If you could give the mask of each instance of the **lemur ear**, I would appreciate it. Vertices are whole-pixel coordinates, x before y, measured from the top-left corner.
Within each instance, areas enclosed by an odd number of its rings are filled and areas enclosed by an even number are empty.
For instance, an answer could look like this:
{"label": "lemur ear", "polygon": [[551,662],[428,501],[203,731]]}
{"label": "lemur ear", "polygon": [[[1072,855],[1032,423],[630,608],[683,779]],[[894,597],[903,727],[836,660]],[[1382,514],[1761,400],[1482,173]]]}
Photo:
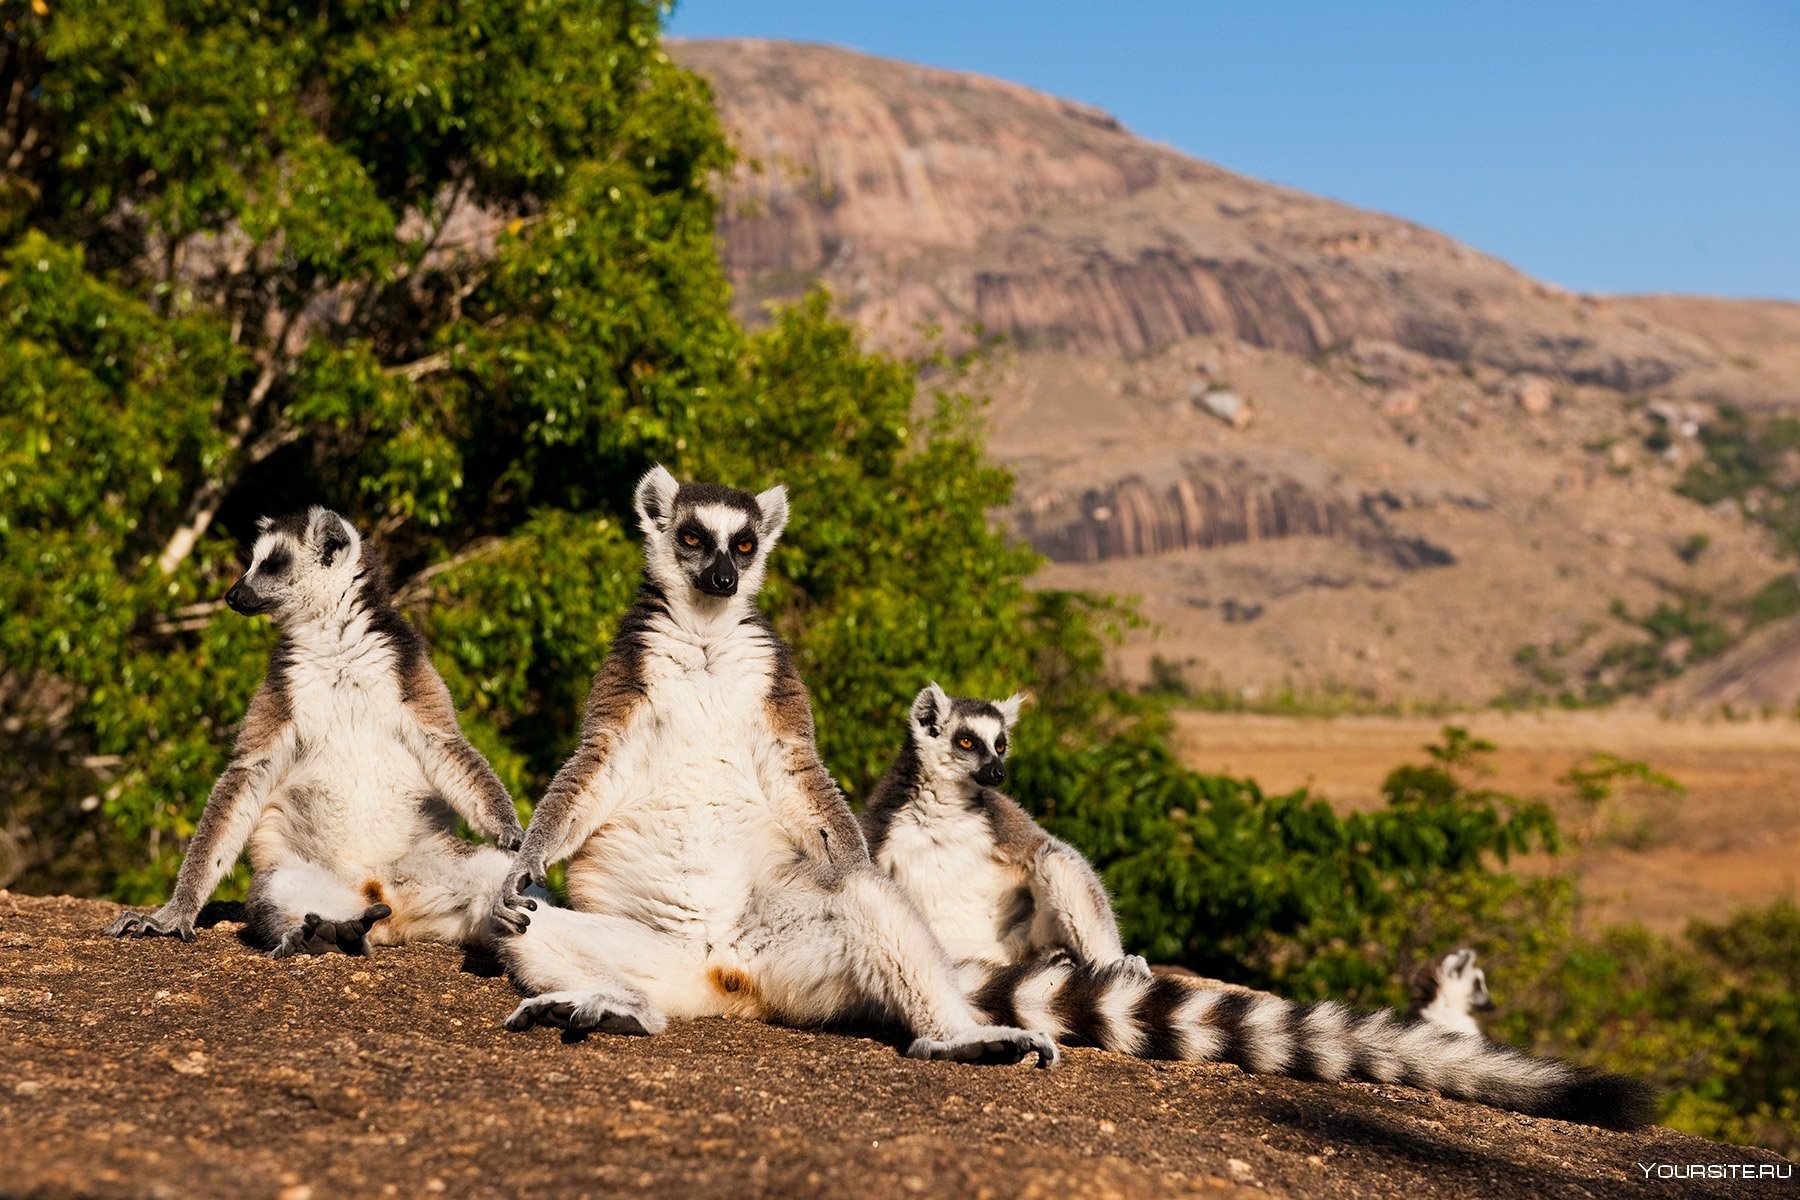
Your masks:
{"label": "lemur ear", "polygon": [[777,485],[757,495],[756,501],[761,514],[758,532],[765,547],[772,546],[781,536],[788,518],[788,504],[785,486]]}
{"label": "lemur ear", "polygon": [[256,518],[256,528],[259,534],[266,533],[272,527],[274,520],[273,516],[263,515]]}
{"label": "lemur ear", "polygon": [[1019,716],[1021,708],[1027,698],[1024,693],[1015,693],[1006,699],[995,702],[995,707],[1000,713],[1005,728],[1009,730],[1014,726]]}
{"label": "lemur ear", "polygon": [[917,695],[911,709],[912,721],[926,729],[929,735],[935,737],[948,718],[950,707],[949,698],[936,683],[932,682]]}
{"label": "lemur ear", "polygon": [[646,535],[663,531],[671,517],[679,484],[671,473],[658,463],[641,478],[635,490],[634,502]]}
{"label": "lemur ear", "polygon": [[312,511],[310,535],[312,541],[318,548],[321,565],[331,567],[338,555],[352,546],[356,540],[355,532],[344,519],[334,512],[316,506]]}

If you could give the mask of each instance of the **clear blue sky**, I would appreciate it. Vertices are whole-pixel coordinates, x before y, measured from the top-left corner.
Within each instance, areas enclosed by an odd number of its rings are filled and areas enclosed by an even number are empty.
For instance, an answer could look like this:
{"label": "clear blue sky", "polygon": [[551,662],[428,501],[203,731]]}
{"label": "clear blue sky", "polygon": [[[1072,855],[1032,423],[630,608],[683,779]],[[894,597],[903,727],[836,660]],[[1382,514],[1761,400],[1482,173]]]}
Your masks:
{"label": "clear blue sky", "polygon": [[682,36],[758,36],[824,42],[932,65],[986,73],[1101,106],[1144,136],[1248,174],[1423,222],[1570,289],[1599,292],[1674,291],[1800,299],[1800,0],[1637,1],[1328,3],[1309,0],[1123,0],[1110,4],[1037,0],[679,0],[669,31]]}

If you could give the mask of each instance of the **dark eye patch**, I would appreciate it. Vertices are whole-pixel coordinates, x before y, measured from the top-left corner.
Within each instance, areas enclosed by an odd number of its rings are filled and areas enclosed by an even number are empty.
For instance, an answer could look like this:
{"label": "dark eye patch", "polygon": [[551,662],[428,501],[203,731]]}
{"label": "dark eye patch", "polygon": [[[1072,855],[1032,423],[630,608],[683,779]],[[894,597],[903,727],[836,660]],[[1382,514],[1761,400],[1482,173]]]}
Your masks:
{"label": "dark eye patch", "polygon": [[291,550],[285,547],[277,547],[270,552],[259,569],[262,574],[271,578],[278,578],[285,574],[291,566],[293,560]]}
{"label": "dark eye patch", "polygon": [[710,552],[713,540],[709,532],[697,522],[689,520],[679,527],[676,535],[677,545],[681,550],[699,553]]}
{"label": "dark eye patch", "polygon": [[732,539],[732,547],[735,553],[742,557],[748,557],[755,552],[756,544],[754,534],[746,527]]}
{"label": "dark eye patch", "polygon": [[962,728],[956,732],[953,739],[958,748],[966,750],[974,750],[980,747],[980,739],[967,728]]}

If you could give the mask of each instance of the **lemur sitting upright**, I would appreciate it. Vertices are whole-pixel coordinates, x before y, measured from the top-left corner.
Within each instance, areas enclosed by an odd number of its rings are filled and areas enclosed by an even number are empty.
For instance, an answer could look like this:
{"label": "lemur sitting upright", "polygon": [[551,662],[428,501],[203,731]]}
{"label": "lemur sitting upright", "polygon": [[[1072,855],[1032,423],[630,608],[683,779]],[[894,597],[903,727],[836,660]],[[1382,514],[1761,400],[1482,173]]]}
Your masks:
{"label": "lemur sitting upright", "polygon": [[1415,973],[1411,981],[1413,1001],[1412,1012],[1420,1018],[1453,1032],[1480,1035],[1481,1030],[1474,1015],[1476,1011],[1491,1009],[1493,1004],[1482,969],[1476,966],[1476,952],[1463,947],[1431,961]]}
{"label": "lemur sitting upright", "polygon": [[[913,906],[871,863],[856,819],[818,756],[808,695],[780,637],[754,608],[769,554],[785,527],[788,499],[780,486],[755,495],[714,484],[682,483],[657,466],[636,487],[636,504],[646,541],[646,572],[638,600],[622,619],[589,697],[578,747],[548,788],[530,823],[515,876],[495,907],[498,953],[527,997],[506,1022],[517,1031],[542,1023],[580,1032],[657,1033],[670,1019],[731,1015],[805,1026],[868,1018],[898,1023],[912,1036],[908,1055],[966,1061],[1055,1063],[1055,1043],[1043,1034],[986,1024],[965,998],[947,955]],[[553,862],[566,858],[572,910],[539,906],[521,892]]]}
{"label": "lemur sitting upright", "polygon": [[[261,520],[250,567],[224,596],[240,615],[270,614],[281,631],[264,683],[250,703],[231,762],[212,790],[179,872],[173,896],[153,914],[127,912],[106,928],[112,936],[173,936],[192,942],[197,913],[248,842],[253,872],[247,908],[251,934],[278,957],[337,949],[360,955],[372,944],[428,939],[470,944],[486,937],[487,916],[523,834],[509,794],[484,758],[460,733],[450,695],[416,631],[390,602],[383,566],[345,519],[315,506],[303,515]],[[456,835],[458,815],[501,848],[472,843]]]}
{"label": "lemur sitting upright", "polygon": [[995,788],[1004,781],[1008,733],[1018,717],[1022,696],[993,702],[949,697],[934,683],[918,694],[912,708],[912,726],[924,736],[910,738],[871,794],[861,818],[874,860],[914,900],[954,960],[1009,964],[1061,951],[1083,965],[1119,969],[1148,979],[1151,970],[1143,958],[1125,953],[1107,892],[1085,857],[1046,832],[1016,803]]}
{"label": "lemur sitting upright", "polygon": [[1019,702],[952,699],[932,684],[913,703],[904,747],[871,796],[862,818],[874,860],[918,905],[956,958],[964,988],[986,1020],[1045,1032],[1057,1038],[1150,1058],[1232,1062],[1248,1071],[1332,1081],[1356,1079],[1409,1084],[1515,1111],[1628,1129],[1655,1119],[1656,1091],[1640,1081],[1530,1056],[1414,1018],[1398,1020],[1388,1012],[1358,1013],[1334,1003],[1298,1004],[1262,993],[1220,989],[1181,975],[1151,975],[1141,959],[1125,955],[1105,890],[1074,850],[1050,837],[1014,802],[996,791]]}

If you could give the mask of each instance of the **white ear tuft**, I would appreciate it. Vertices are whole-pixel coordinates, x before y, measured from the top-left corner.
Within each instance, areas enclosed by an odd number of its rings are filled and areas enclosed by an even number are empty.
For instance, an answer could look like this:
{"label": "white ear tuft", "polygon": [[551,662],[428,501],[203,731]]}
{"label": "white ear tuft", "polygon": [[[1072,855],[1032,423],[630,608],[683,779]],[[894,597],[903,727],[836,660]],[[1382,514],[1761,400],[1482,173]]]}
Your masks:
{"label": "white ear tuft", "polygon": [[950,713],[950,700],[936,683],[932,682],[918,693],[912,705],[911,714],[913,722],[927,728],[935,736],[947,721]]}
{"label": "white ear tuft", "polygon": [[1022,705],[1026,702],[1027,696],[1023,693],[1017,692],[1005,699],[994,703],[1002,718],[1005,727],[1009,730],[1014,726],[1019,716]]}
{"label": "white ear tuft", "polygon": [[272,527],[274,520],[273,516],[263,515],[256,518],[256,528],[259,534],[265,533]]}
{"label": "white ear tuft", "polygon": [[657,464],[641,478],[636,488],[634,500],[644,531],[647,535],[664,530],[672,514],[674,501],[679,485],[673,475],[663,465]]}
{"label": "white ear tuft", "polygon": [[761,515],[758,532],[765,547],[771,546],[780,538],[788,519],[788,504],[785,486],[777,485],[755,496]]}

